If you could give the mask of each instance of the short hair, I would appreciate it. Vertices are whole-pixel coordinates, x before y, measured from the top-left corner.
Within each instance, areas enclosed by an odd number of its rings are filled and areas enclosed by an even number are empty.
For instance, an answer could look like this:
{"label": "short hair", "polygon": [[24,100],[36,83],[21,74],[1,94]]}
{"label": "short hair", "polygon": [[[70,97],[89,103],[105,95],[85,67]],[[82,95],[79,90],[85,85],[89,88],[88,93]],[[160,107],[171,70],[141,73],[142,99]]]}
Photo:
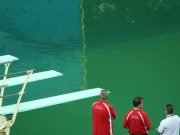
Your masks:
{"label": "short hair", "polygon": [[141,97],[134,97],[133,102],[134,107],[136,107],[142,103],[143,98]]}
{"label": "short hair", "polygon": [[171,104],[166,104],[166,110],[167,114],[173,114],[174,110],[173,105]]}
{"label": "short hair", "polygon": [[102,90],[101,90],[100,94],[100,98],[104,100],[107,100],[108,98],[108,91],[104,89]]}

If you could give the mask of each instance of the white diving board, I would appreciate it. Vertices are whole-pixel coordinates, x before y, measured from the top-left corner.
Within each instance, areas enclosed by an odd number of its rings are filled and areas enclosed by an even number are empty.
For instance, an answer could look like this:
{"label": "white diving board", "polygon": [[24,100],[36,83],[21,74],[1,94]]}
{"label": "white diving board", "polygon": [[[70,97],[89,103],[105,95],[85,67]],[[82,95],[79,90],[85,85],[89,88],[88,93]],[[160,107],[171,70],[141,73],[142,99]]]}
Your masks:
{"label": "white diving board", "polygon": [[[93,88],[95,89],[81,90],[83,91],[74,92],[66,94],[50,97],[36,100],[25,102],[20,104],[18,111],[19,112],[29,111],[32,110],[47,107],[60,104],[69,102],[78,100],[92,97],[97,96],[100,94],[101,88]],[[2,107],[0,110],[0,114],[6,115],[11,114],[14,112],[14,107],[15,109],[16,104],[12,105],[10,105]]]}
{"label": "white diving board", "polygon": [[[59,72],[52,70],[48,70],[50,71],[46,71],[35,73],[33,73],[30,77],[29,81],[27,82],[33,82],[46,79],[60,76],[63,76],[63,74]],[[9,78],[6,80],[6,84],[3,85],[7,85],[7,87],[9,87],[18,85],[23,84],[27,76],[28,75],[22,75],[24,76],[12,77],[14,78]],[[3,80],[0,80],[0,84],[2,84]]]}
{"label": "white diving board", "polygon": [[4,56],[0,56],[0,64],[2,64],[11,63],[11,62],[19,60],[20,59],[11,55],[2,55]]}

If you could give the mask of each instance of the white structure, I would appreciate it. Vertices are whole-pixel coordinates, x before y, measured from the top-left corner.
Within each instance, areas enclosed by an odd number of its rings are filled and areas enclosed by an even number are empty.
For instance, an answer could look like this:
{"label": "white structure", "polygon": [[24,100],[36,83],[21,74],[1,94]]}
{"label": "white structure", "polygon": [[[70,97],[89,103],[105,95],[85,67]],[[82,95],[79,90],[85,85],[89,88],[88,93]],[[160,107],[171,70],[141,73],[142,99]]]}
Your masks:
{"label": "white structure", "polygon": [[[11,63],[19,59],[13,56],[9,55],[3,55],[5,56],[0,56],[0,65],[4,64],[5,68],[4,75],[2,75],[3,79],[1,80],[0,81],[0,87],[1,91],[0,96],[0,135],[5,133],[5,135],[9,135],[10,133],[10,127],[14,124],[18,112],[22,112],[36,109],[50,106],[64,103],[77,100],[91,97],[99,95],[101,88],[90,89],[77,92],[70,93],[62,95],[35,100],[22,103],[21,102],[22,97],[25,91],[26,86],[28,82],[33,82],[50,78],[56,77],[63,76],[63,74],[59,72],[53,70],[36,73],[33,73],[34,69],[29,70],[16,73],[8,74],[8,70]],[[19,93],[17,93],[9,95],[4,95],[4,89],[7,87],[15,86],[17,85],[22,85],[22,87]],[[16,104],[6,106],[2,106],[3,100],[6,97],[11,96],[15,96],[13,95],[18,95],[19,97]],[[18,74],[23,74],[21,73],[26,73],[26,75],[10,78],[8,78],[8,76]],[[12,118],[11,120],[7,120],[5,115],[7,115],[8,114],[13,114]]]}

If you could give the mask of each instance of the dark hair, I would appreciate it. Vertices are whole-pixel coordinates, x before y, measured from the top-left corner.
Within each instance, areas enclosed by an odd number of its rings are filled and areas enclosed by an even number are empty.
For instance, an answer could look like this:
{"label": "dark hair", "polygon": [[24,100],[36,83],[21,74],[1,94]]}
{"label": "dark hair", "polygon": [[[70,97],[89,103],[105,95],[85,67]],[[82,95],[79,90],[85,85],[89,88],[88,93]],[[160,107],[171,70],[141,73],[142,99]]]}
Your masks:
{"label": "dark hair", "polygon": [[136,97],[133,99],[133,103],[134,107],[136,107],[142,103],[143,98],[141,97]]}
{"label": "dark hair", "polygon": [[167,114],[173,114],[174,110],[173,105],[171,104],[167,104],[166,106],[166,110]]}

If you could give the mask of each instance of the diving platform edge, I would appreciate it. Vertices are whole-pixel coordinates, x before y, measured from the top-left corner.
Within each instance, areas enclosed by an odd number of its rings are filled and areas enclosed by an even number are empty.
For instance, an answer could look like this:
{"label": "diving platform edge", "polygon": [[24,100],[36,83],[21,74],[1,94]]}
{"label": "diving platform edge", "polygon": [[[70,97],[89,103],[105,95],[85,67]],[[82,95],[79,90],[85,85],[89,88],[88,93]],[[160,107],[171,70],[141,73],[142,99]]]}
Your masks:
{"label": "diving platform edge", "polygon": [[[18,111],[19,112],[23,112],[41,108],[48,107],[52,106],[69,102],[76,101],[82,99],[88,98],[96,96],[98,96],[100,92],[103,89],[99,88],[93,88],[95,89],[90,89],[74,92],[60,95],[46,98],[39,99],[37,100],[29,101],[21,103],[20,104]],[[11,114],[12,114],[16,105],[17,104],[15,104],[11,105],[5,106],[0,109],[0,114],[6,115]]]}

